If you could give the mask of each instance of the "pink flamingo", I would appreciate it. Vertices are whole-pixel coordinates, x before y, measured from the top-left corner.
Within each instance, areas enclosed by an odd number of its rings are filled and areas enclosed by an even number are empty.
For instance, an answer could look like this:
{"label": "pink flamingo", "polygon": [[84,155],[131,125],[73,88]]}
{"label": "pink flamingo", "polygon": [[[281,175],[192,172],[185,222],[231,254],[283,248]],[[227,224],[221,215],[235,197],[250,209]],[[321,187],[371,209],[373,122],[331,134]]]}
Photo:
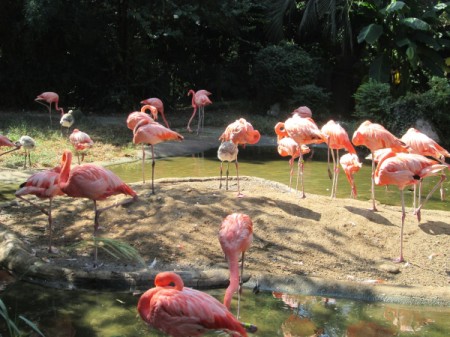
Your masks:
{"label": "pink flamingo", "polygon": [[[139,103],[145,105],[149,105],[155,107],[157,110],[161,115],[167,128],[170,128],[168,123],[165,117],[164,110],[164,106],[162,101],[158,98],[150,98],[143,100]],[[157,114],[158,113],[154,114],[154,119],[157,120]]]}
{"label": "pink flamingo", "polygon": [[[283,137],[278,134],[277,146],[277,150],[281,157],[291,156],[289,162],[290,170],[289,185],[289,189],[291,189],[293,172],[294,164],[296,158],[299,158],[300,154],[304,155],[311,152],[310,148],[308,146],[304,145],[299,146],[292,138],[288,137]],[[300,161],[298,162],[296,190],[298,190],[298,185],[300,173]]]}
{"label": "pink flamingo", "polygon": [[[151,123],[155,122],[154,117],[156,114],[157,116],[157,110],[154,106],[150,105],[145,105],[143,106],[142,106],[140,111],[131,112],[128,116],[126,121],[128,129],[132,130],[133,131],[137,123],[141,121],[141,120],[145,120]],[[152,116],[151,116],[144,111],[149,110],[150,110]]]}
{"label": "pink flamingo", "polygon": [[356,146],[366,146],[371,151],[372,157],[372,174],[371,179],[372,183],[371,188],[372,210],[377,211],[375,203],[375,185],[374,178],[375,166],[374,151],[385,148],[391,148],[395,152],[408,152],[408,147],[403,142],[393,135],[381,125],[368,121],[363,122],[354,133],[352,139],[352,143]]}
{"label": "pink flamingo", "polygon": [[[410,152],[432,157],[440,162],[445,163],[445,157],[450,158],[450,153],[436,142],[425,134],[414,128],[410,128],[402,137],[401,140],[411,148]],[[441,200],[445,200],[445,193],[444,188],[442,183],[440,190]],[[418,198],[420,203],[421,184],[419,184],[419,193]]]}
{"label": "pink flamingo", "polygon": [[[60,166],[55,167],[55,168],[36,173],[29,177],[26,182],[22,183],[17,191],[16,190],[15,196],[37,208],[43,213],[48,216],[49,234],[49,243],[48,250],[50,253],[57,252],[52,247],[52,206],[53,197],[64,194],[59,187],[59,178],[61,170]],[[34,195],[41,199],[49,199],[49,205],[48,210],[23,197],[26,195]]]}
{"label": "pink flamingo", "polygon": [[15,143],[13,142],[8,138],[6,136],[0,135],[0,147],[14,147],[14,149],[1,153],[0,156],[17,150],[21,147],[20,143]]}
{"label": "pink flamingo", "polygon": [[59,100],[59,96],[57,93],[53,92],[43,92],[35,98],[36,102],[45,106],[48,108],[50,117],[50,125],[52,125],[51,108],[51,107],[54,102],[55,110],[61,111],[61,116],[64,115],[64,111],[62,107],[58,107]]}
{"label": "pink flamingo", "polygon": [[[61,164],[61,170],[59,180],[59,186],[61,191],[71,197],[78,198],[87,198],[93,201],[94,205],[94,233],[93,233],[95,245],[94,260],[96,266],[97,256],[97,245],[96,236],[99,225],[99,217],[102,212],[113,207],[130,203],[131,202],[137,200],[137,193],[132,189],[111,171],[94,164],[85,164],[76,166],[71,169],[72,158],[72,154],[69,150],[65,150],[62,157]],[[117,202],[109,206],[97,210],[97,201],[106,199],[111,196],[118,194],[123,194],[131,196],[133,198]]]}
{"label": "pink flamingo", "polygon": [[[332,156],[333,164],[332,186],[331,193],[331,199],[336,197],[339,172],[339,150],[344,149],[350,153],[357,154],[351,142],[347,133],[344,128],[333,120],[329,120],[321,129],[322,133],[328,136],[328,165],[330,161],[329,158],[330,151]],[[328,172],[331,177],[330,170],[328,167]],[[336,153],[333,151],[336,150]]]}
{"label": "pink flamingo", "polygon": [[[440,174],[448,165],[425,157],[421,155],[408,153],[398,153],[391,151],[382,156],[379,161],[376,169],[374,173],[374,181],[376,185],[396,185],[400,190],[402,209],[402,214],[400,238],[400,257],[394,261],[399,262],[403,262],[403,232],[405,216],[404,193],[404,187],[417,184],[425,177]],[[426,202],[431,194],[433,193],[440,183],[439,181],[428,195],[425,201]],[[420,210],[422,203],[417,212],[418,219],[420,222]]]}
{"label": "pink flamingo", "polygon": [[195,116],[197,109],[199,110],[198,126],[197,131],[197,136],[201,129],[203,132],[204,122],[204,107],[212,103],[208,96],[212,94],[206,90],[198,90],[196,93],[194,90],[190,89],[187,94],[188,96],[192,95],[192,107],[194,108],[193,113],[188,123],[187,128],[188,132],[192,132],[190,126],[191,122]]}
{"label": "pink flamingo", "polygon": [[300,117],[305,118],[312,118],[312,112],[309,107],[305,106],[300,106],[291,113],[294,114],[298,114]]}
{"label": "pink flamingo", "polygon": [[78,164],[80,164],[80,154],[80,152],[82,157],[81,161],[84,161],[84,158],[86,154],[86,150],[93,146],[94,142],[92,140],[89,135],[77,129],[74,129],[72,133],[69,137],[69,139],[72,144],[73,145],[77,155],[78,160]]}
{"label": "pink flamingo", "polygon": [[[167,141],[181,141],[185,138],[180,134],[171,130],[156,122],[152,122],[146,119],[143,119],[136,124],[133,133],[134,134],[133,141],[134,144],[148,144],[151,146],[152,160],[152,194],[155,194],[154,189],[154,170],[155,166],[154,147],[156,144]],[[142,160],[143,180],[145,183],[144,170],[145,152],[143,148]]]}
{"label": "pink flamingo", "polygon": [[[327,142],[327,136],[321,132],[313,120],[313,119],[308,117],[306,118],[301,117],[298,113],[294,113],[292,117],[288,118],[284,123],[280,122],[275,125],[275,133],[281,137],[290,137],[296,141],[299,146],[311,144],[316,144],[320,143]],[[301,153],[300,154],[299,159],[301,167],[300,172],[300,177],[302,188],[302,198],[306,197],[304,190],[303,178],[304,164],[303,157]]]}
{"label": "pink flamingo", "polygon": [[228,310],[225,306],[212,296],[197,290],[184,286],[184,282],[180,276],[173,272],[162,272],[157,274],[154,281],[155,287],[148,290],[141,296],[136,307],[142,320],[152,327],[166,334],[174,337],[195,336],[200,336],[211,330],[222,330],[230,334],[234,337],[246,337],[247,333],[242,325]]}
{"label": "pink flamingo", "polygon": [[[239,318],[239,310],[240,294],[242,290],[242,280],[244,269],[244,254],[249,249],[253,239],[253,224],[251,219],[248,215],[240,213],[234,213],[227,216],[222,222],[219,232],[219,241],[228,261],[230,276],[230,283],[226,291],[224,298],[224,304],[229,310],[233,294],[238,290],[238,311],[237,315]],[[241,271],[239,274],[239,255],[242,255],[241,264]]]}
{"label": "pink flamingo", "polygon": [[340,164],[342,167],[349,183],[351,187],[351,197],[353,198],[357,198],[357,191],[355,182],[353,177],[355,173],[359,171],[362,166],[362,164],[359,160],[358,156],[354,153],[345,153],[340,159]]}
{"label": "pink flamingo", "polygon": [[[244,148],[246,144],[256,144],[260,139],[260,135],[259,131],[254,129],[251,123],[247,122],[244,118],[240,118],[240,119],[228,125],[225,130],[219,138],[223,142],[231,142],[237,146],[241,144]],[[243,197],[240,191],[238,170],[237,153],[236,154],[236,165],[238,184],[238,197]]]}

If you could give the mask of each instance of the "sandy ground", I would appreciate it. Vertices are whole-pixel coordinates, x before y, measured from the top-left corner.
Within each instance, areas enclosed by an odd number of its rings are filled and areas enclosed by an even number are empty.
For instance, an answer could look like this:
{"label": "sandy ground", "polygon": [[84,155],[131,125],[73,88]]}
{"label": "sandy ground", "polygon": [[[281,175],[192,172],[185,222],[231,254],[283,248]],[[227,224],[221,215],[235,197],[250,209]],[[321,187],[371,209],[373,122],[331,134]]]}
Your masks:
{"label": "sandy ground", "polygon": [[[348,199],[332,199],[328,197],[309,194],[303,199],[284,185],[256,178],[241,177],[241,187],[245,196],[238,199],[236,181],[232,180],[228,191],[219,188],[218,177],[201,179],[166,179],[156,181],[156,195],[150,195],[150,184],[131,184],[139,196],[139,200],[126,206],[111,209],[101,214],[99,235],[106,238],[121,240],[135,247],[148,264],[156,268],[186,270],[204,270],[227,267],[218,239],[218,230],[224,217],[234,212],[247,213],[253,220],[254,242],[246,254],[245,268],[253,281],[269,275],[283,279],[293,276],[375,285],[379,284],[421,289],[425,292],[435,289],[448,292],[450,281],[450,226],[447,212],[424,210],[420,225],[409,209],[406,218],[404,238],[404,255],[407,262],[395,263],[391,260],[398,256],[401,212],[399,207],[379,205],[379,212],[370,211],[370,202]],[[48,263],[79,268],[92,268],[92,247],[73,245],[91,239],[93,228],[93,203],[84,199],[73,200],[67,197],[59,197],[54,200],[54,246],[59,250],[59,254],[50,254],[46,251],[48,240],[47,217],[34,207],[22,203],[0,209],[0,229],[8,229],[35,251],[37,256]],[[99,260],[106,263],[101,268],[112,268],[117,271],[133,269],[133,263],[113,259],[100,249]],[[104,206],[125,197],[117,196],[100,203]],[[41,206],[46,206],[48,201],[40,201]]]}

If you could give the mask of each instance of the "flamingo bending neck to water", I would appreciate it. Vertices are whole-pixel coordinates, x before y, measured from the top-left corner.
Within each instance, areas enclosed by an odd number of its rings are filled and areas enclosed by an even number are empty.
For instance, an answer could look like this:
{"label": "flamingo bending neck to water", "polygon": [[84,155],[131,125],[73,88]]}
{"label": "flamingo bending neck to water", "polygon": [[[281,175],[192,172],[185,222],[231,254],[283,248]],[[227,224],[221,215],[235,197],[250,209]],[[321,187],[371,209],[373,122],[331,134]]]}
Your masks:
{"label": "flamingo bending neck to water", "polygon": [[59,96],[57,93],[53,92],[43,92],[35,98],[36,102],[45,106],[48,108],[50,119],[50,127],[52,124],[52,117],[51,113],[52,109],[52,105],[54,102],[55,110],[60,111],[62,117],[64,115],[64,111],[62,107],[58,107],[59,100]]}

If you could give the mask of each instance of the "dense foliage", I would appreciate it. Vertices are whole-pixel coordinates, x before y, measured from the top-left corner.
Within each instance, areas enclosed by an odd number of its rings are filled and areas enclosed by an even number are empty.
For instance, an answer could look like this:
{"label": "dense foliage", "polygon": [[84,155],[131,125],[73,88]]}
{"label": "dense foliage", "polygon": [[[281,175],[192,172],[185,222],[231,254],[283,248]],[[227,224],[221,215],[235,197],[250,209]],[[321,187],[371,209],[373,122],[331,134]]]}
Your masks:
{"label": "dense foliage", "polygon": [[[0,107],[4,109],[28,109],[37,108],[34,98],[43,91],[54,91],[60,94],[60,105],[98,113],[128,112],[138,107],[141,99],[158,96],[165,102],[166,110],[178,110],[189,106],[188,89],[206,89],[212,92],[213,108],[220,102],[249,101],[247,112],[263,114],[275,103],[280,103],[284,112],[301,104],[310,106],[319,118],[350,119],[353,113],[355,91],[370,78],[386,84],[393,102],[397,99],[399,107],[407,93],[425,94],[435,86],[429,85],[432,75],[445,77],[449,69],[445,62],[450,45],[449,18],[450,7],[446,2],[409,0],[402,1],[372,0],[353,2],[330,0],[310,0],[174,1],[119,0],[114,2],[91,0],[3,0],[0,15]],[[380,121],[388,118],[393,112],[365,110],[364,103],[360,100],[356,115],[375,114]],[[431,121],[439,123],[445,119],[446,112],[434,114]]]}

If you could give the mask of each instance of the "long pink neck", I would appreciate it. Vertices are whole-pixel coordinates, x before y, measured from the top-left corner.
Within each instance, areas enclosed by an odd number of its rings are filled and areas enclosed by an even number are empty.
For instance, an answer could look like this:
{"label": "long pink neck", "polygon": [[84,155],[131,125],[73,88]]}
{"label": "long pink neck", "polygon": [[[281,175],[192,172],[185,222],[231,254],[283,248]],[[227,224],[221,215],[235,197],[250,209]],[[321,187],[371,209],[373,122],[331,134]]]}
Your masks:
{"label": "long pink neck", "polygon": [[71,163],[72,159],[72,153],[68,151],[65,151],[62,158],[61,169],[61,171],[59,179],[59,185],[62,190],[65,186],[67,186],[67,182],[70,174]]}
{"label": "long pink neck", "polygon": [[196,108],[197,106],[195,102],[195,91],[191,89],[190,91],[189,89],[188,95],[192,95],[192,102],[191,100],[192,107]]}
{"label": "long pink neck", "polygon": [[231,304],[232,298],[234,294],[239,288],[239,253],[235,253],[233,252],[227,256],[230,274],[230,283],[226,291],[224,298],[224,305],[229,309]]}

